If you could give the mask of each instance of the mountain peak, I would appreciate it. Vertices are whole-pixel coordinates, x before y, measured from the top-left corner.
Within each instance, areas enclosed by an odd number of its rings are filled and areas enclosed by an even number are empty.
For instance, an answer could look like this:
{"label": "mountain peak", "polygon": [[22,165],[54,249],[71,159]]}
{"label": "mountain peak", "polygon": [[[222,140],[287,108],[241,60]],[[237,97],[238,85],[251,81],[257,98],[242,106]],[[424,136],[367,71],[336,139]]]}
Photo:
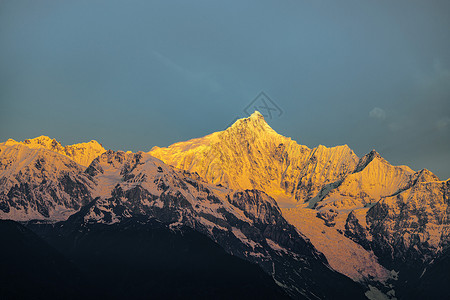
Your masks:
{"label": "mountain peak", "polygon": [[20,144],[27,146],[27,147],[36,149],[39,148],[44,148],[58,153],[62,153],[64,151],[64,147],[55,139],[53,139],[47,136],[41,135],[41,136],[31,139],[26,139],[22,142],[17,143]]}
{"label": "mountain peak", "polygon": [[5,143],[4,141],[4,145],[8,146],[17,144],[18,142],[13,139],[9,138]]}
{"label": "mountain peak", "polygon": [[436,181],[440,181],[439,177],[434,174],[430,171],[427,169],[425,168],[417,172],[417,182],[423,182]]}
{"label": "mountain peak", "polygon": [[71,145],[66,146],[67,149],[67,147],[72,148],[89,148],[99,150],[101,150],[103,153],[105,150],[101,144],[95,140],[91,140],[90,142],[79,143]]}
{"label": "mountain peak", "polygon": [[273,134],[277,134],[278,135],[268,124],[265,120],[263,115],[258,111],[255,110],[249,117],[238,119],[233,125],[229,127],[226,131],[232,131],[237,130],[240,132],[246,131],[255,132],[269,132]]}
{"label": "mountain peak", "polygon": [[47,136],[41,135],[41,136],[31,139],[25,139],[23,143],[26,144],[30,145],[34,145],[38,144],[44,146],[50,145],[50,144],[54,142],[60,144],[56,140],[51,138]]}
{"label": "mountain peak", "polygon": [[372,156],[370,157],[376,157],[381,155],[374,149],[370,151],[368,155]]}
{"label": "mountain peak", "polygon": [[259,111],[255,110],[251,115],[249,118],[252,119],[260,119],[264,120],[264,117]]}
{"label": "mountain peak", "polygon": [[380,159],[384,160],[378,152],[374,149],[367,154],[360,158],[359,162],[354,171],[354,173],[357,173],[361,171],[371,162],[375,159]]}

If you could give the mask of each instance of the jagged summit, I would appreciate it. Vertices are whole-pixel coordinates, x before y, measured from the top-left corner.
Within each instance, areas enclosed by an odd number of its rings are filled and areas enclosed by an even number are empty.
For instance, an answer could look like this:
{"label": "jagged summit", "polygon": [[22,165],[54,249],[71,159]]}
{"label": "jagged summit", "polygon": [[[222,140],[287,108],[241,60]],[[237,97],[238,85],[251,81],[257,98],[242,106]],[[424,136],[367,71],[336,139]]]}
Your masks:
{"label": "jagged summit", "polygon": [[[364,222],[367,211],[380,199],[408,188],[414,184],[415,172],[404,166],[392,166],[374,150],[360,158],[346,145],[328,148],[322,145],[311,149],[277,133],[268,125],[260,113],[255,112],[250,117],[238,120],[226,130],[188,141],[177,143],[165,148],[153,148],[150,154],[175,167],[197,173],[209,183],[219,184],[234,189],[259,189],[273,197],[281,208],[284,216],[312,241],[317,248],[321,249],[335,269],[357,280],[374,280],[385,281],[389,276],[389,272],[378,264],[377,259],[372,253],[343,235],[348,214],[353,210],[356,219]],[[327,220],[328,224],[316,217],[319,213]],[[433,176],[424,176],[426,181]]]}
{"label": "jagged summit", "polygon": [[29,144],[38,144],[45,145],[53,141],[55,141],[55,139],[53,139],[47,136],[43,135],[40,136],[32,139],[26,139],[24,142],[24,143]]}
{"label": "jagged summit", "polygon": [[[406,166],[393,166],[374,149],[360,158],[346,145],[328,148],[322,145],[311,149],[277,133],[269,126],[260,112],[255,111],[251,116],[237,120],[233,125],[223,131],[213,133],[205,137],[177,143],[165,148],[154,147],[149,153],[168,164],[178,168],[196,172],[208,182],[224,185],[234,189],[260,189],[275,198],[280,203],[300,203],[309,202],[308,206],[317,208],[334,207],[345,210],[364,207],[382,197],[390,195],[410,185],[417,173]],[[424,180],[434,179],[433,175],[423,176]]]}
{"label": "jagged summit", "polygon": [[259,119],[264,119],[264,117],[259,111],[255,110],[250,117],[250,118]]}
{"label": "jagged summit", "polygon": [[258,111],[256,109],[250,116],[243,118],[238,119],[235,123],[239,122],[240,121],[242,122],[244,120],[257,121],[261,120],[265,122],[264,116]]}
{"label": "jagged summit", "polygon": [[426,182],[437,181],[441,181],[439,177],[427,169],[425,168],[416,173],[417,175],[417,182]]}
{"label": "jagged summit", "polygon": [[60,143],[53,139],[47,136],[41,135],[41,136],[31,139],[25,139],[24,141],[18,142],[13,139],[9,139],[5,142],[0,144],[1,145],[2,144],[8,146],[10,145],[21,144],[25,145],[30,148],[46,148],[51,150],[60,146],[62,147]]}
{"label": "jagged summit", "polygon": [[0,143],[0,146],[7,146],[22,145],[27,147],[31,149],[46,149],[66,156],[73,160],[77,163],[83,166],[87,167],[92,161],[95,158],[101,154],[106,151],[101,144],[94,140],[87,143],[80,143],[71,145],[63,146],[58,141],[47,136],[43,135],[32,139],[26,139],[22,142],[18,142],[12,139],[8,139],[5,143]]}
{"label": "jagged summit", "polygon": [[259,111],[255,111],[253,114],[248,117],[239,119],[228,128],[224,131],[227,132],[239,131],[242,134],[248,133],[252,134],[253,133],[261,133],[263,132],[269,134],[273,134],[280,135],[274,131],[268,124],[265,120],[263,115]]}
{"label": "jagged summit", "polygon": [[204,137],[174,144],[165,148],[154,147],[149,153],[168,164],[183,169],[196,172],[209,182],[224,185],[234,189],[261,189],[279,201],[294,202],[302,199],[314,197],[322,185],[334,182],[346,174],[353,171],[359,159],[347,145],[330,148],[321,146],[311,149],[306,146],[300,145],[295,141],[276,132],[269,126],[260,112],[255,111],[251,116],[238,120],[231,126],[224,131],[213,133]]}
{"label": "jagged summit", "polygon": [[355,169],[354,173],[355,173],[362,171],[365,167],[366,169],[367,165],[375,159],[382,159],[384,160],[378,152],[374,149],[367,154],[362,157],[361,158],[358,163],[357,167]]}

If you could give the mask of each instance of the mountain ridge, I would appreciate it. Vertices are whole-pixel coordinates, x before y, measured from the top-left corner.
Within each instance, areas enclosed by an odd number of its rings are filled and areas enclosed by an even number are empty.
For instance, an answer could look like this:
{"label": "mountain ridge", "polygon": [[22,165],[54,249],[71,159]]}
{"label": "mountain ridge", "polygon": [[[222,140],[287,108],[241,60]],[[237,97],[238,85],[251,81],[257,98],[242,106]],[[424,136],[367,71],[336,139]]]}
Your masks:
{"label": "mountain ridge", "polygon": [[[312,149],[298,144],[291,139],[278,134],[269,128],[261,114],[255,113],[249,117],[237,121],[227,129],[207,136],[216,137],[203,144],[202,138],[195,139],[195,145],[202,145],[202,148],[191,147],[193,140],[182,142],[163,148],[153,148],[149,153],[157,157],[168,164],[183,169],[196,172],[207,181],[233,188],[254,188],[263,190],[278,202],[286,219],[309,239],[322,251],[335,269],[357,281],[379,283],[378,288],[382,289],[386,297],[391,298],[393,293],[389,288],[390,282],[397,280],[385,266],[395,267],[397,258],[385,259],[385,250],[401,242],[401,237],[388,228],[384,232],[392,238],[381,247],[376,243],[382,243],[381,239],[373,241],[373,236],[378,236],[381,229],[374,225],[383,222],[383,215],[373,213],[385,198],[406,193],[422,182],[435,182],[440,178],[425,169],[416,172],[406,166],[393,166],[374,150],[360,158],[346,145],[329,148],[320,145]],[[344,234],[347,228],[362,228],[366,235],[358,239],[351,238],[352,233]],[[405,212],[405,214],[395,218],[405,218],[416,215],[414,211]],[[411,246],[412,257],[420,257],[420,252]],[[427,246],[427,239],[421,239],[417,249]],[[329,236],[326,242],[317,236],[321,232]],[[427,231],[434,230],[422,224],[419,230]],[[426,262],[418,260],[418,265],[425,269]],[[400,222],[396,231],[405,226],[407,222]],[[340,251],[343,245],[347,245],[350,251]],[[432,252],[432,257],[438,257],[440,252]],[[427,205],[437,205],[437,199]],[[431,232],[423,236],[434,236]],[[345,262],[356,262],[353,266]],[[185,147],[176,147],[181,143]]]}
{"label": "mountain ridge", "polygon": [[[330,268],[325,257],[320,253],[284,219],[275,201],[260,190],[246,190],[236,191],[206,182],[194,174],[169,166],[151,155],[141,152],[136,153],[108,150],[93,160],[88,168],[84,168],[64,155],[44,148],[30,148],[20,144],[0,147],[0,161],[8,176],[0,179],[14,181],[7,185],[2,185],[0,206],[3,210],[0,218],[27,221],[35,219],[53,223],[59,220],[67,220],[64,227],[75,228],[101,224],[111,226],[133,220],[144,220],[154,219],[167,225],[169,229],[176,230],[183,226],[187,226],[207,237],[222,247],[225,251],[238,257],[257,264],[277,282],[289,296],[296,298],[319,296],[323,299],[331,299],[333,295],[351,292],[355,295],[363,295],[363,289],[349,279]],[[60,203],[67,213],[58,215],[54,203]],[[27,155],[16,155],[17,151],[22,151]],[[342,290],[338,286],[346,286]],[[24,214],[18,215],[17,210]]]}
{"label": "mountain ridge", "polygon": [[[167,147],[153,147],[148,153],[177,168],[196,172],[209,182],[222,184],[232,188],[256,188],[264,191],[275,198],[288,198],[288,203],[292,204],[312,200],[314,205],[328,193],[327,185],[340,185],[345,177],[354,173],[359,173],[372,164],[374,160],[382,164],[391,166],[379,153],[374,150],[360,158],[346,145],[337,146],[329,148],[320,145],[312,149],[299,144],[290,138],[278,134],[270,127],[259,112],[255,111],[251,116],[238,120],[226,130],[213,133],[204,137],[176,143]],[[415,172],[406,166],[392,166],[401,173],[410,174],[419,173],[423,170]]]}
{"label": "mountain ridge", "polygon": [[56,139],[52,139],[47,136],[42,135],[32,139],[26,139],[22,142],[18,142],[12,139],[8,139],[5,143],[0,143],[0,145],[9,146],[18,144],[26,146],[33,149],[37,149],[41,148],[50,150],[57,153],[62,154],[70,158],[82,166],[87,167],[92,161],[95,158],[102,153],[106,151],[101,144],[94,140],[86,143],[79,143],[71,145],[63,146]]}
{"label": "mountain ridge", "polygon": [[[305,195],[317,192],[309,190],[317,185],[312,183],[327,177],[326,183],[330,183],[341,177],[343,173],[350,172],[350,168],[346,169],[344,164],[348,159],[351,165],[356,163],[358,158],[347,145],[330,148],[319,146],[313,149],[299,144],[290,138],[278,134],[265,122],[264,118],[259,112],[255,112],[249,117],[238,120],[226,130],[210,134],[205,137],[177,143],[171,146],[163,148],[155,147],[148,153],[175,167],[196,172],[209,182],[223,184],[231,188],[254,188],[262,190],[274,197],[285,198],[291,203],[296,202]],[[329,174],[321,174],[327,162],[333,165]],[[315,176],[303,176],[308,169],[316,171]],[[261,157],[266,149],[273,149],[265,158]],[[317,156],[324,160],[317,163]],[[238,170],[234,170],[234,166],[238,166]],[[300,185],[303,189],[296,187]]]}
{"label": "mountain ridge", "polygon": [[[23,221],[35,218],[53,222],[63,220],[85,208],[84,222],[111,224],[119,223],[134,215],[157,215],[161,220],[190,226],[220,243],[226,250],[246,259],[258,259],[250,254],[263,255],[250,246],[263,243],[265,251],[286,251],[286,242],[249,238],[247,229],[225,225],[232,220],[240,219],[250,223],[267,224],[283,219],[294,226],[300,235],[310,241],[317,250],[324,254],[331,268],[353,279],[372,291],[376,289],[389,299],[394,298],[395,290],[407,285],[409,273],[419,276],[426,266],[448,250],[450,220],[445,216],[450,212],[449,203],[448,181],[442,181],[427,169],[415,171],[406,166],[393,166],[374,150],[360,158],[346,145],[328,148],[321,145],[311,149],[277,133],[269,126],[260,113],[256,112],[249,117],[238,120],[226,130],[212,133],[204,137],[176,143],[168,147],[154,147],[148,152],[129,152],[105,150],[101,145],[94,141],[64,147],[57,141],[44,136],[22,142],[11,140],[0,144],[0,218],[10,218]],[[248,248],[247,255],[229,247],[230,235]],[[71,146],[88,152],[70,152]],[[88,167],[78,163],[75,159],[85,164],[90,160]],[[224,210],[216,210],[220,202]],[[222,214],[226,210],[228,216],[224,219]],[[403,256],[408,257],[406,266]],[[224,235],[217,232],[231,232]],[[401,268],[400,277],[396,275]]]}

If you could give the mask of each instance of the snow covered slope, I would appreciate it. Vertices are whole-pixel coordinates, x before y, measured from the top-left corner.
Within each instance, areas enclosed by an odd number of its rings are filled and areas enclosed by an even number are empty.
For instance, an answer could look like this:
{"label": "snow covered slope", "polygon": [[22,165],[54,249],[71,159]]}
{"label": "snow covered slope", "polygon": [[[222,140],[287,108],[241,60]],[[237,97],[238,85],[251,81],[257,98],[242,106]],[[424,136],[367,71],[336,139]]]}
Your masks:
{"label": "snow covered slope", "polygon": [[0,144],[0,145],[9,146],[20,144],[32,149],[46,149],[67,156],[80,165],[87,167],[91,163],[93,159],[100,155],[102,153],[106,151],[98,142],[93,140],[87,143],[80,143],[63,147],[59,142],[46,136],[42,136],[32,139],[27,139],[22,142],[17,142],[12,139],[9,139],[5,142]]}
{"label": "snow covered slope", "polygon": [[283,210],[283,215],[286,219],[290,223],[297,227],[301,233],[308,237],[317,250],[324,254],[333,269],[359,282],[363,282],[371,277],[382,283],[387,282],[391,277],[390,272],[378,262],[378,258],[370,251],[368,251],[357,243],[346,237],[334,227],[329,227],[324,224],[324,220],[316,217],[317,211],[311,209],[295,208],[287,208]]}

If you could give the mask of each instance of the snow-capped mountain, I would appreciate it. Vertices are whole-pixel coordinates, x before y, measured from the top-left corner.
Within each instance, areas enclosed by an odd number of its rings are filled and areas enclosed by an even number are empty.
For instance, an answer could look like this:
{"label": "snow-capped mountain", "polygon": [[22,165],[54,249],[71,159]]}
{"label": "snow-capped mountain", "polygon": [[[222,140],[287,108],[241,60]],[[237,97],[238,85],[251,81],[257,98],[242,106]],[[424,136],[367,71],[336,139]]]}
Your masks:
{"label": "snow-capped mountain", "polygon": [[83,173],[91,161],[106,150],[96,141],[71,145],[63,147],[57,140],[44,136],[19,142],[10,139],[0,144],[0,218],[5,219],[22,220],[39,219],[51,221],[65,220],[72,214],[79,210],[81,206],[91,201],[91,190],[95,185],[87,175]]}
{"label": "snow-capped mountain", "polygon": [[23,221],[38,219],[49,221],[65,220],[72,214],[63,224],[64,229],[73,228],[73,232],[81,232],[83,228],[101,224],[108,225],[121,224],[133,220],[140,222],[159,222],[171,230],[181,230],[188,227],[210,238],[230,254],[257,264],[281,286],[288,295],[295,298],[310,298],[331,299],[337,295],[344,296],[363,297],[363,290],[349,279],[331,269],[323,255],[291,225],[284,219],[275,200],[260,190],[234,190],[205,182],[196,174],[171,167],[151,155],[142,152],[136,153],[108,150],[92,161],[88,168],[84,168],[66,156],[42,147],[30,147],[20,144],[1,146],[2,186],[2,218]]}
{"label": "snow-capped mountain", "polygon": [[320,146],[313,149],[300,145],[291,139],[278,134],[265,122],[264,118],[258,111],[247,118],[238,120],[231,127],[224,131],[214,133],[204,137],[174,144],[166,148],[155,147],[148,153],[175,167],[197,173],[208,182],[224,185],[233,189],[259,189],[274,197],[280,203],[294,203],[298,201],[304,201],[314,197],[322,187],[334,183],[353,171],[358,162],[358,158],[347,145],[330,148]]}
{"label": "snow-capped mountain", "polygon": [[[275,199],[282,208],[284,217],[312,242],[319,251],[323,252],[332,266],[340,272],[358,281],[377,281],[388,286],[387,282],[397,279],[396,273],[389,271],[393,264],[387,263],[381,249],[390,249],[407,239],[408,249],[415,253],[412,258],[419,258],[424,251],[419,249],[437,246],[430,240],[435,239],[437,229],[430,223],[423,221],[429,217],[421,218],[421,222],[412,222],[416,232],[422,232],[421,238],[414,234],[410,237],[403,237],[401,233],[409,232],[411,228],[407,221],[397,221],[403,218],[403,214],[395,214],[402,204],[392,200],[409,194],[411,189],[418,192],[418,197],[428,197],[432,203],[424,201],[416,201],[415,210],[430,212],[430,205],[441,205],[442,199],[439,193],[439,179],[426,169],[416,172],[405,166],[392,166],[375,151],[373,151],[359,159],[347,145],[330,148],[319,146],[313,149],[298,144],[291,139],[277,134],[265,121],[260,113],[256,112],[249,117],[239,120],[226,130],[188,141],[174,144],[166,148],[154,147],[149,153],[167,163],[182,169],[196,172],[208,182],[219,184],[233,188],[253,188],[262,190]],[[391,214],[396,225],[388,225],[383,218]],[[385,235],[385,226],[396,229]],[[433,191],[426,196],[424,185]],[[439,250],[436,250],[430,258],[439,256]],[[443,225],[449,222],[441,217],[440,221]],[[398,203],[387,208],[387,203]],[[380,207],[384,208],[384,213],[379,213]],[[409,212],[416,217],[418,213]],[[442,238],[448,240],[445,233]],[[348,250],[342,252],[342,247]]]}
{"label": "snow-capped mountain", "polygon": [[332,207],[336,209],[362,208],[384,196],[388,196],[410,185],[418,174],[406,166],[392,166],[374,150],[360,159],[347,145],[328,148],[321,145],[313,149],[300,145],[291,139],[278,134],[268,125],[261,114],[256,111],[250,117],[238,120],[226,130],[213,133],[205,137],[177,143],[165,148],[155,147],[148,153],[175,167],[197,173],[208,182],[219,184],[235,189],[250,188],[262,190],[276,199],[280,203],[300,203],[307,202],[309,207]]}
{"label": "snow-capped mountain", "polygon": [[311,149],[277,133],[267,124],[260,113],[256,112],[249,117],[239,120],[226,130],[164,148],[154,147],[148,154],[106,150],[96,141],[63,147],[58,141],[43,136],[21,142],[10,140],[0,144],[0,218],[19,221],[42,220],[49,222],[64,221],[52,229],[85,234],[101,225],[122,230],[122,224],[147,225],[158,224],[170,231],[181,232],[188,228],[207,237],[222,247],[227,253],[257,264],[280,285],[289,296],[296,298],[324,299],[347,296],[363,297],[360,288],[339,272],[362,284],[369,299],[383,297],[390,299],[407,295],[412,284],[420,283],[421,274],[427,274],[428,264],[432,270],[443,268],[434,265],[450,252],[449,181],[442,181],[426,169],[416,172],[405,166],[393,166],[374,150],[360,158],[346,145],[329,148],[321,146]]}

